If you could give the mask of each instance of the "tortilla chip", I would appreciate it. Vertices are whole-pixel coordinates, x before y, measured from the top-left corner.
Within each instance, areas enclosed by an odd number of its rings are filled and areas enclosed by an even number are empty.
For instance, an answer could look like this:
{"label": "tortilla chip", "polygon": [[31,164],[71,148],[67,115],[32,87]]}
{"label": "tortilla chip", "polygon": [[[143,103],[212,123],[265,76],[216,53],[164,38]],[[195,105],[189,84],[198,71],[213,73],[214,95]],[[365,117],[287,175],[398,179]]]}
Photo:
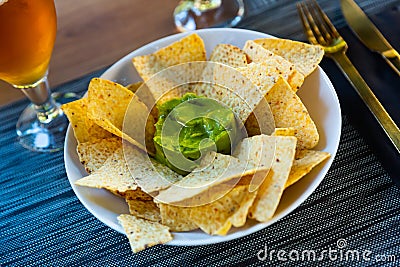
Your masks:
{"label": "tortilla chip", "polygon": [[201,81],[204,70],[211,62],[201,61],[197,61],[195,62],[191,62],[170,66],[158,72],[145,82],[141,88],[137,92],[141,98],[143,98],[147,106],[151,105],[152,108],[156,104],[160,104],[163,102],[175,97],[181,97],[184,93],[193,91],[193,88],[197,82]]}
{"label": "tortilla chip", "polygon": [[151,139],[154,134],[154,121],[152,116],[149,116],[149,111],[144,103],[140,101],[136,95],[121,85],[110,81],[98,78],[95,78],[90,81],[88,92],[88,117],[101,127],[114,134],[126,140],[149,154],[154,155],[155,150],[154,145]]}
{"label": "tortilla chip", "polygon": [[139,218],[142,218],[149,221],[157,222],[161,222],[160,210],[155,203],[151,200],[129,199],[127,197],[126,201],[129,207],[130,214],[135,216]]}
{"label": "tortilla chip", "polygon": [[236,69],[251,81],[261,92],[264,95],[269,92],[269,91],[275,84],[281,75],[285,80],[288,80],[291,74],[292,70],[283,68],[277,61],[264,61],[260,63],[253,62],[247,65],[247,67],[241,67]]}
{"label": "tortilla chip", "polygon": [[159,203],[160,211],[162,220],[162,224],[168,226],[171,231],[182,232],[194,230],[199,227],[190,220],[190,216],[191,208],[185,207],[172,206],[167,204]]}
{"label": "tortilla chip", "polygon": [[256,63],[260,63],[268,61],[274,61],[278,65],[280,70],[288,72],[287,80],[293,90],[296,91],[300,88],[304,81],[304,77],[301,73],[297,71],[293,63],[290,62],[278,55],[277,55],[251,40],[246,42],[246,43],[243,49],[247,54],[251,60],[251,61]]}
{"label": "tortilla chip", "polygon": [[297,146],[300,150],[304,148],[310,149],[318,145],[319,137],[318,131],[306,108],[299,98],[291,89],[287,82],[283,78],[279,78],[276,84],[267,94],[266,97],[272,111],[274,118],[276,127],[283,128],[291,127],[295,129],[295,137],[298,139]]}
{"label": "tortilla chip", "polygon": [[[276,144],[275,138],[267,135],[258,135],[248,138],[244,138],[237,146],[234,151],[233,156],[239,159],[240,161],[249,163],[249,167],[258,166],[270,170],[274,163],[275,156]],[[245,178],[251,181],[248,183],[250,192],[257,190],[264,181],[268,173],[269,172],[262,172],[264,173],[259,173],[252,176],[249,175]]]}
{"label": "tortilla chip", "polygon": [[[254,202],[255,199],[257,195],[257,191],[252,192],[248,192],[249,188],[247,187],[246,186],[247,192],[245,191],[244,190],[243,194],[238,197],[241,198],[240,202],[240,206],[238,210],[231,216],[229,220],[232,225],[236,227],[240,227],[244,225],[246,223],[246,219],[249,211]],[[226,229],[217,232],[219,233],[216,234],[220,234],[224,235],[227,233]],[[240,201],[237,198],[236,201]]]}
{"label": "tortilla chip", "polygon": [[286,188],[298,181],[312,170],[316,166],[331,156],[328,152],[309,150],[301,150],[296,152],[296,156],[291,169],[288,180],[286,181],[285,188]]}
{"label": "tortilla chip", "polygon": [[[125,158],[124,149],[121,147],[114,152],[104,163],[98,170],[93,172],[88,176],[84,177],[80,179],[75,182],[76,185],[91,187],[96,188],[104,188],[111,191],[117,192],[124,193],[129,190],[133,190],[137,189],[137,185],[135,180],[132,176],[130,172]],[[136,149],[126,146],[125,153],[130,153],[135,154]]]}
{"label": "tortilla chip", "polygon": [[103,129],[88,118],[87,109],[88,111],[88,98],[81,98],[81,99],[62,105],[61,108],[68,118],[69,120],[78,144],[104,138],[112,137],[113,134]]}
{"label": "tortilla chip", "polygon": [[130,84],[126,87],[126,88],[135,94],[140,100],[141,101],[147,106],[148,110],[151,110],[151,114],[153,118],[157,118],[158,114],[157,110],[153,108],[155,105],[155,101],[153,96],[149,89],[144,82],[138,82]]}
{"label": "tortilla chip", "polygon": [[139,187],[146,193],[153,196],[159,191],[169,188],[171,184],[175,183],[183,178],[183,177],[164,165],[151,158],[146,154],[136,149],[127,151],[129,152],[125,154],[127,164],[130,172]]}
{"label": "tortilla chip", "polygon": [[322,59],[324,54],[324,51],[322,47],[317,45],[313,45],[301,42],[284,39],[264,38],[266,39],[258,39],[253,41],[258,44],[280,56],[284,58],[295,65],[296,69],[306,77],[309,75],[315,70]]}
{"label": "tortilla chip", "polygon": [[152,54],[141,56],[134,57],[132,60],[133,64],[141,77],[145,81],[149,80],[152,76],[162,70],[167,68],[178,64],[196,61],[206,61],[206,52],[203,40],[196,34],[190,34],[179,40],[165,47],[160,49],[156,52]]}
{"label": "tortilla chip", "polygon": [[123,227],[127,237],[129,240],[131,248],[134,253],[138,252],[154,245],[167,243],[173,239],[168,227],[155,222],[148,221],[140,218],[138,218],[132,215],[123,214],[118,217],[118,221]]}
{"label": "tortilla chip", "polygon": [[155,122],[157,117],[158,119],[158,111],[155,107],[155,102],[156,102],[152,93],[146,84],[142,82],[136,82],[138,83],[134,83],[127,86],[127,89],[133,92],[146,106],[150,111],[150,115],[152,116]]}
{"label": "tortilla chip", "polygon": [[77,151],[79,158],[80,162],[84,165],[85,169],[89,174],[99,169],[104,163],[114,152],[116,150],[122,146],[122,140],[117,137],[109,137],[111,138],[99,139],[82,143],[79,143],[77,147]]}
{"label": "tortilla chip", "polygon": [[209,61],[217,62],[228,65],[235,68],[238,67],[245,67],[247,64],[247,58],[246,53],[239,48],[235,46],[228,44],[219,44],[214,47],[214,48],[211,54]]}
{"label": "tortilla chip", "polygon": [[249,137],[256,135],[265,134],[272,134],[275,128],[275,124],[273,115],[269,105],[264,97],[256,107],[244,123],[247,135]]}
{"label": "tortilla chip", "polygon": [[230,190],[220,190],[223,188],[218,188],[214,195],[208,195],[212,198],[192,198],[194,197],[208,191],[221,184],[231,181],[233,186],[242,176],[251,175],[258,173],[266,175],[269,169],[264,166],[255,166],[231,156],[213,152],[205,156],[201,161],[200,166],[195,169],[181,180],[166,190],[160,192],[156,197],[158,202],[165,203],[173,203],[182,206],[196,206],[211,202],[228,192]]}
{"label": "tortilla chip", "polygon": [[190,220],[192,221],[205,232],[212,235],[218,234],[219,235],[226,235],[232,225],[241,226],[245,224],[248,211],[256,195],[256,192],[250,193],[248,191],[248,186],[237,186],[224,196],[221,198],[209,204],[197,207],[189,208],[191,209],[190,216]]}
{"label": "tortilla chip", "polygon": [[272,137],[260,136],[254,136],[252,142],[259,142],[263,139],[269,142],[274,141],[276,145],[275,150],[275,157],[271,171],[258,189],[257,195],[252,207],[250,209],[248,216],[261,222],[266,222],[273,216],[280,201],[284,188],[286,182],[288,178],[292,165],[295,153],[296,145],[296,137],[276,136]]}

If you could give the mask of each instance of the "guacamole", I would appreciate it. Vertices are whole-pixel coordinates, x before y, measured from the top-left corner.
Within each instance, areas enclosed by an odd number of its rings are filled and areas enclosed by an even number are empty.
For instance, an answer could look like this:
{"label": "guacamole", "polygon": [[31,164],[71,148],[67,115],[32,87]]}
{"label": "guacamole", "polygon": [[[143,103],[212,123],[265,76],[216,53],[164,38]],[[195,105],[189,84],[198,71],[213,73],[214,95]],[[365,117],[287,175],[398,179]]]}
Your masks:
{"label": "guacamole", "polygon": [[193,94],[194,93],[188,93],[180,98],[174,98],[163,103],[157,106],[159,113],[158,122],[155,124],[156,130],[153,140],[156,148],[156,160],[166,165],[176,172],[184,175],[188,173],[196,167],[199,159],[203,153],[211,150],[226,154],[230,154],[232,148],[240,138],[240,127],[234,113],[228,108],[215,100]]}

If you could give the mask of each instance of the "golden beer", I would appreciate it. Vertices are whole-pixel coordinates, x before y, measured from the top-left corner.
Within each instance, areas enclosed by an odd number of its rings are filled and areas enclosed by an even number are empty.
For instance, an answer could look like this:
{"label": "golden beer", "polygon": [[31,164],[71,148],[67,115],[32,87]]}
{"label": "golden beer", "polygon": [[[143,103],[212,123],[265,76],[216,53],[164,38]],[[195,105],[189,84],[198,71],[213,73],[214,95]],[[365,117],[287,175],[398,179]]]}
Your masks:
{"label": "golden beer", "polygon": [[17,87],[21,87],[33,84],[43,78],[46,74],[54,45],[56,34],[57,22],[54,0],[0,0],[0,79],[1,79]]}

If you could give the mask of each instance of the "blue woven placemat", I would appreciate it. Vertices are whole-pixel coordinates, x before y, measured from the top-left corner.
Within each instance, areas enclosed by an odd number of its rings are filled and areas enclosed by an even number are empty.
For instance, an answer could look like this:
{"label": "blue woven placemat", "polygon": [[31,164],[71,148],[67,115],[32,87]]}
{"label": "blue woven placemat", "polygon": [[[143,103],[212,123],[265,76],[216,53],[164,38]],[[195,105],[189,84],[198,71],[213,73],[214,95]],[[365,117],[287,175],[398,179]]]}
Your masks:
{"label": "blue woven placemat", "polygon": [[[393,185],[388,175],[359,134],[349,123],[347,117],[343,117],[342,137],[337,155],[330,170],[322,183],[309,199],[292,213],[272,226],[253,234],[233,241],[212,245],[193,247],[158,246],[133,255],[125,236],[109,228],[99,221],[84,208],[74,194],[70,186],[65,173],[62,152],[47,154],[36,153],[25,150],[15,142],[14,125],[20,111],[27,103],[23,101],[14,104],[12,113],[8,112],[9,108],[0,109],[1,128],[0,145],[0,188],[0,236],[0,266],[144,266],[157,265],[161,266],[188,265],[208,266],[215,265],[223,266],[243,264],[248,266],[271,265],[286,263],[276,255],[279,250],[287,253],[284,257],[288,262],[306,266],[313,263],[306,259],[288,260],[288,252],[297,251],[301,254],[305,251],[314,251],[316,255],[315,263],[337,265],[341,258],[342,263],[376,266],[376,257],[396,257],[392,264],[400,264],[400,241],[398,237],[400,230],[400,204],[399,189]],[[340,257],[338,245],[343,246],[342,252],[355,251],[361,256],[365,251],[371,251],[366,259],[352,260]],[[89,80],[87,77],[75,83],[63,85],[61,89],[83,93]],[[330,258],[321,251],[337,250]],[[316,259],[324,254],[322,262]]]}
{"label": "blue woven placemat", "polygon": [[[245,237],[224,243],[195,247],[155,246],[137,254],[132,254],[126,237],[107,227],[87,211],[73,193],[65,173],[63,158],[63,152],[48,154],[35,153],[24,149],[16,142],[15,124],[19,115],[28,102],[23,100],[0,109],[0,266],[192,266],[278,266],[375,266],[379,265],[400,266],[400,191],[392,182],[387,171],[382,165],[358,130],[351,124],[348,115],[343,115],[342,137],[337,155],[325,179],[313,194],[296,210],[270,227]],[[84,93],[91,78],[101,75],[100,71],[56,88],[57,91],[69,91]],[[328,72],[333,82],[337,82],[336,73]]]}

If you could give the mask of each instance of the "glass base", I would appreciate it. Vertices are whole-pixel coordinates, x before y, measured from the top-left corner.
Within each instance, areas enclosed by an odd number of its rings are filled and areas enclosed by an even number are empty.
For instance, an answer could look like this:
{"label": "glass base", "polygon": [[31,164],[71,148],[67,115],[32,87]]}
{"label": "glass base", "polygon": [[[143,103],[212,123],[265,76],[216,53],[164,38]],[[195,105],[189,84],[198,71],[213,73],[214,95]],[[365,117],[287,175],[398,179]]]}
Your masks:
{"label": "glass base", "polygon": [[[68,120],[61,109],[57,108],[51,115],[51,120],[47,122],[39,119],[34,105],[30,104],[22,113],[17,123],[16,128],[19,143],[24,147],[33,151],[40,152],[55,152],[63,149],[66,132],[68,125]],[[56,102],[58,107],[63,104],[79,99],[77,95],[73,93],[53,93],[52,96]]]}
{"label": "glass base", "polygon": [[194,0],[182,0],[175,9],[173,16],[175,24],[178,30],[182,32],[205,28],[220,27],[234,27],[242,20],[244,11],[244,5],[242,0],[222,0],[220,5],[216,7],[211,7],[207,9],[199,9]]}

